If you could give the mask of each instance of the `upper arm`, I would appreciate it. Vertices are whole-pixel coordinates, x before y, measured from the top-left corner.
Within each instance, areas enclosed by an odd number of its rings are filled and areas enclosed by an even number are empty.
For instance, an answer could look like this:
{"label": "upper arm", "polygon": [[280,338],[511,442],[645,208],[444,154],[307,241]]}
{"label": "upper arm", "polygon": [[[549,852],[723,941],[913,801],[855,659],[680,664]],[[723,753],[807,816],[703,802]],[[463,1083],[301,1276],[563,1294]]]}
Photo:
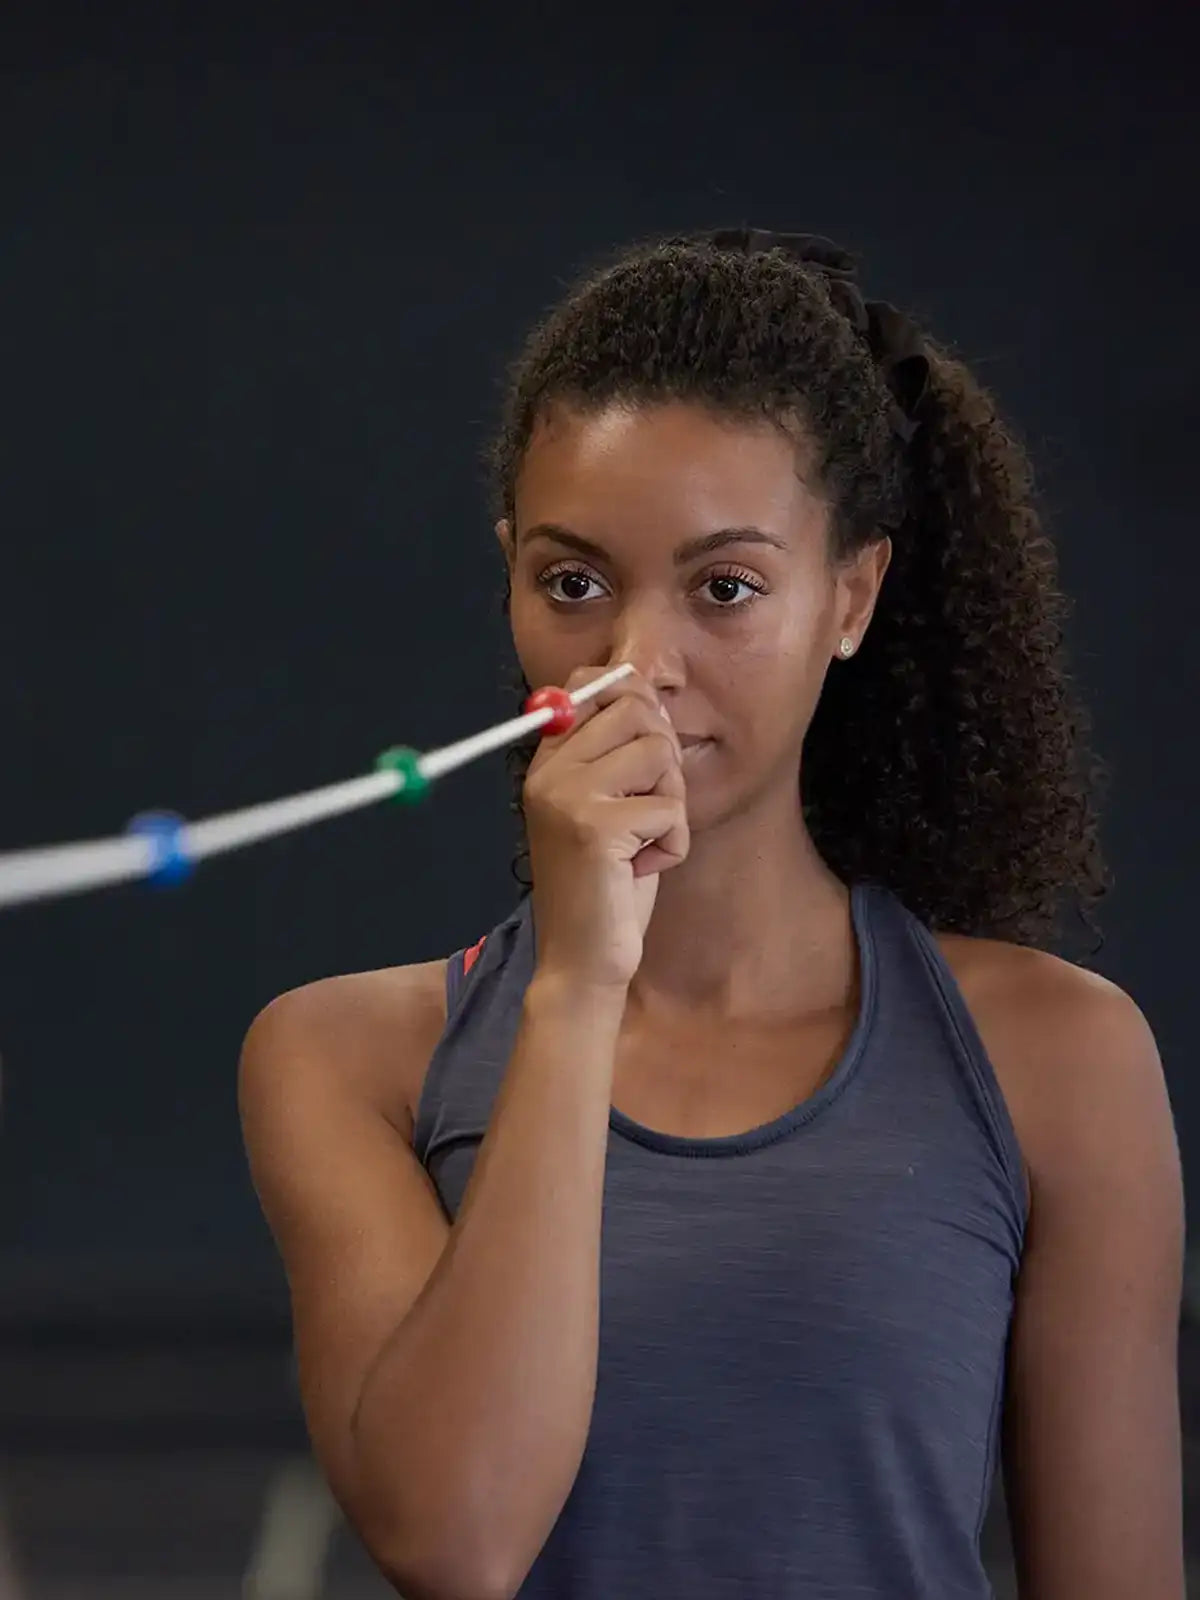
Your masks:
{"label": "upper arm", "polygon": [[450,1230],[433,1188],[409,1145],[382,1081],[392,1062],[423,1069],[443,1019],[440,968],[412,968],[388,975],[387,1000],[381,1000],[381,973],[334,979],[283,995],[254,1020],[243,1049],[239,1077],[239,1103],[252,1177],[284,1263],[290,1290],[302,1398],[313,1446],[336,1496],[349,1513],[362,1512],[354,1479],[350,1424],[367,1369],[427,1282]]}
{"label": "upper arm", "polygon": [[1182,1182],[1174,1126],[1159,1058],[1148,1025],[1132,1002],[1116,987],[1072,969],[1064,981],[1061,966],[1045,1005],[1033,1004],[1025,1028],[1036,1028],[1029,1105],[1018,1126],[1032,1175],[1031,1209],[1011,1340],[1005,1430],[1006,1487],[1022,1596],[1030,1600],[1129,1600],[1182,1600],[1181,1454],[1177,1373],[1177,1345],[1183,1246]]}

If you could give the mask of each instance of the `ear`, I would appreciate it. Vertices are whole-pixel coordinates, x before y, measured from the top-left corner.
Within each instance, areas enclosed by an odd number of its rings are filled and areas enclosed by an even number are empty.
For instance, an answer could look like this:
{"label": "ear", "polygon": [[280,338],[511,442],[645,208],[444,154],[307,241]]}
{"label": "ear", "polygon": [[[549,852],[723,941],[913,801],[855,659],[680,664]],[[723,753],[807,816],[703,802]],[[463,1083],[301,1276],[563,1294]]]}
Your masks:
{"label": "ear", "polygon": [[515,539],[511,525],[507,518],[501,518],[495,525],[495,532],[500,545],[506,564],[511,575],[515,559]]}
{"label": "ear", "polygon": [[829,654],[838,655],[841,638],[850,638],[856,651],[868,628],[893,551],[891,537],[886,536],[865,545],[840,566],[837,577],[837,592],[834,616],[835,634]]}

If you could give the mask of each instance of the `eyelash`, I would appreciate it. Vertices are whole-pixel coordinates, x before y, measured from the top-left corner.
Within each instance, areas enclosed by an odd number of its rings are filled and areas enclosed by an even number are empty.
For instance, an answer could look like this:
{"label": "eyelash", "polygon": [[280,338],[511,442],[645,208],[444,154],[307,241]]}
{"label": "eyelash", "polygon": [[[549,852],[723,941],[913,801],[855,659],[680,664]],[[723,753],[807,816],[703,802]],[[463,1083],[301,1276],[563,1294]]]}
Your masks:
{"label": "eyelash", "polygon": [[[733,579],[752,591],[748,598],[732,602],[709,601],[713,610],[732,611],[749,605],[765,592],[766,586],[759,578],[743,569],[728,567],[706,573],[699,587],[702,587],[720,579]],[[549,591],[552,583],[565,575],[576,574],[596,583],[601,582],[588,567],[569,562],[559,562],[542,572],[537,579],[539,586]],[[567,609],[592,603],[588,600],[569,600],[550,594],[553,603]]]}

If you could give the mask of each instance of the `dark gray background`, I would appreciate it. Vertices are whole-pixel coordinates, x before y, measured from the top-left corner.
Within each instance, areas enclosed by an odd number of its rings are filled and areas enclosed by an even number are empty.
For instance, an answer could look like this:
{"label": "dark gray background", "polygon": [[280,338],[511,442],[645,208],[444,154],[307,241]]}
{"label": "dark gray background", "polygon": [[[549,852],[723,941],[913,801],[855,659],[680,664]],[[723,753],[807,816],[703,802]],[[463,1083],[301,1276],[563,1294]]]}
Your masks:
{"label": "dark gray background", "polygon": [[[1100,968],[1132,991],[1158,1032],[1189,1164],[1200,1145],[1200,1108],[1192,1075],[1194,901],[1199,880],[1192,780],[1200,678],[1193,626],[1197,121],[1189,24],[1152,5],[1079,26],[1065,9],[855,5],[834,8],[500,7],[420,15],[372,9],[255,11],[235,26],[150,6],[6,23],[2,106],[5,179],[0,257],[2,560],[0,564],[0,849],[113,832],[148,804],[199,816],[354,775],[390,743],[441,743],[501,715],[508,658],[479,452],[495,413],[504,360],[571,273],[616,242],[659,230],[738,223],[827,232],[863,253],[869,287],[917,310],[978,369],[1029,441],[1076,604],[1074,654],[1115,779],[1105,830],[1119,888],[1107,907]],[[144,1301],[170,1284],[206,1285],[196,1303],[277,1292],[277,1268],[244,1171],[233,1096],[238,1042],[256,1010],[279,991],[331,972],[434,956],[476,937],[508,908],[511,831],[499,758],[450,779],[423,813],[380,808],[220,860],[169,895],[132,887],[0,915],[0,1046],[4,1076],[0,1252],[10,1300],[108,1291]]]}

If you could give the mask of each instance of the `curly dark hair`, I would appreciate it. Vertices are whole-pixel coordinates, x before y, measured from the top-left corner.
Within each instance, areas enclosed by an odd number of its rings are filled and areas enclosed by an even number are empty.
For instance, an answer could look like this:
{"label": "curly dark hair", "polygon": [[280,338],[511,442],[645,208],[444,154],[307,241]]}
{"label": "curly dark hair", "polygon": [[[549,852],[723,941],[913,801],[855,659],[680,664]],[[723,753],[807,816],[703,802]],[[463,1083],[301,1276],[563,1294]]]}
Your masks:
{"label": "curly dark hair", "polygon": [[[733,418],[770,419],[806,444],[806,459],[831,503],[831,554],[839,558],[890,532],[894,549],[871,626],[856,657],[830,671],[806,740],[803,761],[803,810],[817,849],[843,882],[881,882],[931,928],[1048,946],[1058,938],[1068,907],[1095,933],[1094,909],[1107,887],[1094,800],[1104,771],[1087,747],[1087,720],[1066,673],[1062,632],[1067,606],[1058,585],[1056,556],[1035,508],[1030,461],[987,392],[950,352],[923,334],[930,375],[915,436],[905,444],[893,426],[894,399],[866,342],[839,308],[823,272],[779,248],[738,252],[705,240],[667,240],[638,245],[584,277],[532,332],[513,366],[502,424],[488,452],[500,513],[512,518],[515,480],[537,418],[552,402],[592,413],[612,403],[694,402]],[[517,808],[530,748],[513,752]]]}

